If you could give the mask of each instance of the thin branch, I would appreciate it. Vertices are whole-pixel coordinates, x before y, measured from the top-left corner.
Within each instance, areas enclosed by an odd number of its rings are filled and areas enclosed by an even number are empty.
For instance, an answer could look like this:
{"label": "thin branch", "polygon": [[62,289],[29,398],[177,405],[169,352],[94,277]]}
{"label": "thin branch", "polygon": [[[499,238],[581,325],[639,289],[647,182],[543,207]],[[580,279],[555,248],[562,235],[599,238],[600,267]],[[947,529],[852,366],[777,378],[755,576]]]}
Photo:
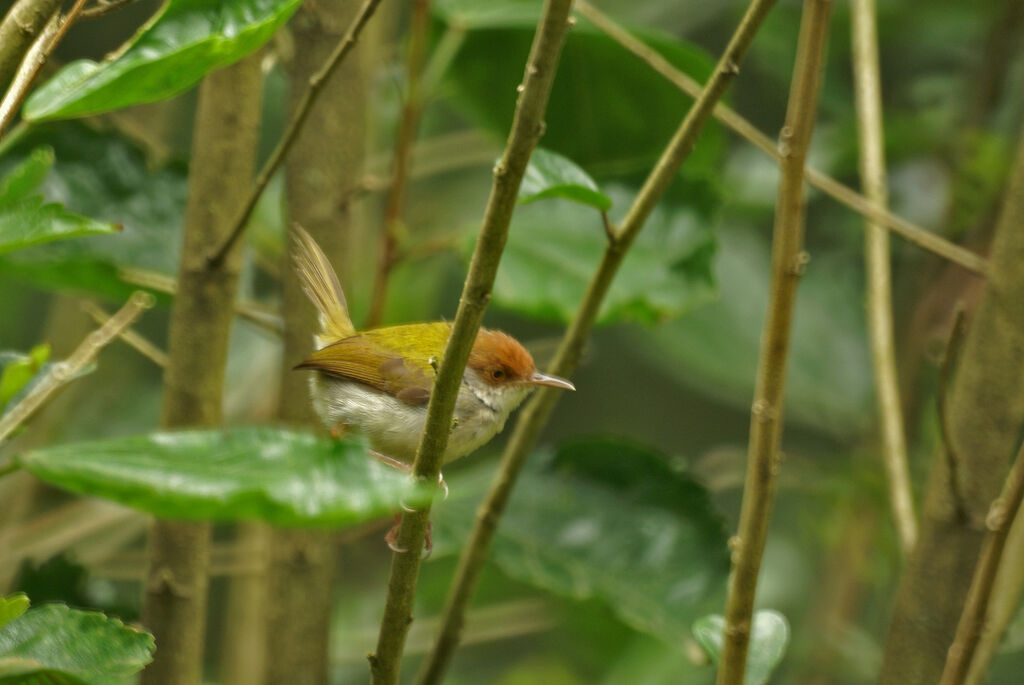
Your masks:
{"label": "thin branch", "polygon": [[328,79],[355,45],[360,33],[382,0],[365,0],[359,12],[347,32],[320,69],[310,77],[308,88],[297,106],[281,139],[269,158],[261,169],[248,196],[229,227],[226,239],[207,257],[211,266],[221,263],[234,244],[242,234],[252,212],[274,173],[280,165],[297,137],[315,101]]}
{"label": "thin branch", "polygon": [[[237,315],[277,336],[283,335],[284,325],[282,318],[277,312],[253,300],[236,299],[234,303],[235,311]],[[159,292],[175,296],[178,290],[178,284],[175,278],[158,272],[137,268],[123,268],[118,271],[118,277],[127,283]]]}
{"label": "thin branch", "polygon": [[805,0],[785,123],[780,134],[781,172],[772,242],[772,279],[767,313],[762,334],[751,422],[746,475],[737,536],[731,540],[733,566],[729,581],[725,612],[726,624],[716,685],[742,685],[744,679],[758,575],[768,529],[780,459],[779,449],[783,424],[784,383],[791,325],[797,285],[808,260],[803,244],[805,199],[803,189],[804,165],[814,124],[825,56],[825,48],[831,4],[829,0]]}
{"label": "thin branch", "polygon": [[[805,165],[804,174],[808,183],[879,225],[902,236],[907,240],[971,271],[984,275],[987,270],[988,260],[892,213],[820,171]],[[601,31],[617,42],[683,91],[695,98],[700,94],[702,86],[601,12],[584,0],[578,0],[576,10]],[[772,140],[746,119],[724,104],[717,104],[714,113],[715,118],[782,164],[782,156]]]}
{"label": "thin branch", "polygon": [[986,620],[986,615],[994,581],[1001,562],[1008,533],[1024,498],[1024,444],[1022,444],[999,497],[992,504],[986,518],[986,526],[988,530],[954,640],[950,648],[939,685],[963,685]]}
{"label": "thin branch", "polygon": [[948,407],[948,395],[957,356],[962,342],[964,330],[965,312],[962,305],[956,308],[954,320],[941,363],[939,385],[937,395],[937,409],[940,433],[944,444],[943,450],[947,460],[950,493],[958,516],[965,519],[967,515],[959,472],[960,457],[957,451],[951,428]]}
{"label": "thin branch", "polygon": [[48,374],[41,379],[23,399],[0,419],[0,443],[4,442],[15,429],[31,417],[56,390],[77,377],[84,367],[92,362],[100,350],[112,341],[122,331],[133,323],[143,311],[153,306],[154,300],[152,294],[141,292],[134,292],[126,304],[102,326],[86,337],[67,359],[52,366]]}
{"label": "thin branch", "polygon": [[[118,333],[118,337],[131,347],[161,368],[166,367],[167,363],[167,354],[137,332],[130,328],[125,328]],[[91,301],[84,301],[81,305],[83,310],[101,326],[112,318],[107,312]]]}
{"label": "thin branch", "polygon": [[[725,50],[707,84],[689,111],[649,175],[618,229],[608,223],[608,243],[575,316],[564,336],[549,369],[551,373],[565,377],[571,376],[580,360],[585,343],[595,322],[602,303],[627,252],[655,206],[674,178],[718,102],[734,78],[754,36],[776,0],[754,0]],[[440,683],[458,645],[466,612],[501,516],[504,511],[519,474],[552,412],[559,395],[542,387],[522,411],[504,453],[495,479],[479,510],[473,530],[460,558],[455,578],[446,603],[443,622],[437,640],[419,675],[419,685],[435,685]]]}
{"label": "thin branch", "polygon": [[393,155],[391,185],[381,227],[380,244],[370,307],[365,326],[371,329],[381,323],[386,305],[388,285],[391,271],[396,262],[396,254],[409,174],[410,152],[415,139],[422,109],[422,100],[420,87],[430,18],[430,0],[414,0],[413,5],[407,70],[407,89],[399,123]]}
{"label": "thin branch", "polygon": [[[568,24],[572,0],[547,0],[535,35],[505,152],[494,168],[494,182],[452,330],[440,364],[427,412],[426,422],[413,466],[415,478],[436,485],[447,443],[454,407],[468,357],[487,305],[517,199],[517,194],[531,154],[543,132],[543,118]],[[393,555],[386,605],[376,651],[369,657],[373,684],[394,685],[397,681],[404,644],[412,618],[412,607],[430,506],[404,515],[397,541],[398,547],[409,551]]]}
{"label": "thin branch", "polygon": [[[869,338],[875,377],[878,418],[882,433],[883,459],[888,474],[890,503],[901,550],[905,556],[911,551],[917,536],[917,522],[909,471],[902,407],[900,400],[894,345],[889,236],[886,230],[871,220],[865,220],[865,267],[867,278],[866,308],[870,334]],[[867,199],[885,209],[888,204],[878,43],[874,0],[853,0],[851,8],[851,39],[858,128],[861,184]]]}
{"label": "thin branch", "polygon": [[58,13],[62,4],[61,0],[17,0],[0,20],[0,86],[6,85],[17,71],[29,49],[51,18]]}
{"label": "thin branch", "polygon": [[135,2],[137,0],[98,0],[97,4],[93,7],[82,11],[81,16],[82,19],[95,19],[117,11]]}
{"label": "thin branch", "polygon": [[[53,51],[80,14],[88,0],[76,0],[70,10],[59,19],[51,19],[24,59],[0,105],[0,139],[16,115],[32,84]],[[55,21],[57,28],[52,28]]]}

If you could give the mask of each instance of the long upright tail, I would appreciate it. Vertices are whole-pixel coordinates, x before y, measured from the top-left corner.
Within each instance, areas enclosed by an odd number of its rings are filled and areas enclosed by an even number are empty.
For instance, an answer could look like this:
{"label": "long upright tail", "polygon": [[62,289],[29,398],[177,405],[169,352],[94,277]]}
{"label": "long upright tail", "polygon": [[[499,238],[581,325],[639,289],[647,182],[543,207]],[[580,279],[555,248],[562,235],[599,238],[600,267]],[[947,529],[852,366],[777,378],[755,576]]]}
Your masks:
{"label": "long upright tail", "polygon": [[356,332],[349,315],[345,296],[335,271],[325,255],[311,236],[299,224],[293,224],[293,258],[296,270],[304,291],[313,303],[319,314],[320,331],[314,337],[316,347],[321,348],[340,339],[354,335]]}

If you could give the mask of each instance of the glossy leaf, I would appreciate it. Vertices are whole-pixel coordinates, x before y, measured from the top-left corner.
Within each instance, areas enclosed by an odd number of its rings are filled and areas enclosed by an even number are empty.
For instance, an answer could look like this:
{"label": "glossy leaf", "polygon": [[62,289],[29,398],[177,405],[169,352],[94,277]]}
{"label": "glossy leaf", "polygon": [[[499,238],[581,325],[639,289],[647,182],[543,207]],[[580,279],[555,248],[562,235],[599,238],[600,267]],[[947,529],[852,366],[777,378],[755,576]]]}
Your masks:
{"label": "glossy leaf", "polygon": [[[568,157],[596,178],[648,172],[693,101],[625,49],[581,19],[567,35],[545,116],[546,128],[541,142],[546,149]],[[478,123],[503,139],[511,124],[517,95],[540,10],[540,2],[473,3],[459,0],[439,3],[434,12],[447,24],[465,29],[465,38],[447,76],[460,106]],[[715,62],[702,48],[666,35],[647,31],[636,35],[676,66],[700,82],[707,81]],[[721,128],[712,121],[706,126],[681,172],[688,179],[704,179],[716,174],[724,152],[724,138]]]}
{"label": "glossy leaf", "polygon": [[[608,485],[599,478],[588,478],[583,472],[530,466],[523,473],[496,534],[491,559],[509,576],[571,599],[601,599],[627,624],[678,645],[689,636],[691,622],[715,603],[728,571],[724,530],[709,511],[688,515]],[[456,551],[469,532],[479,494],[491,480],[491,468],[483,468],[451,480],[451,497],[434,508],[434,535],[436,555]],[[670,476],[682,489],[702,489],[682,472]],[[622,453],[624,460],[641,448],[632,447]]]}
{"label": "glossy leaf", "polygon": [[[516,213],[494,286],[495,304],[535,318],[566,322],[572,319],[599,264],[607,244],[601,216],[591,208],[561,199],[521,208]],[[654,211],[624,260],[603,303],[599,317],[600,322],[635,320],[651,323],[680,315],[714,297],[715,285],[710,269],[710,258],[714,251],[714,240],[708,225],[693,211],[659,207]],[[627,207],[630,197],[622,188],[609,187],[608,194],[619,208]]]}
{"label": "glossy leaf", "polygon": [[[101,235],[51,243],[0,256],[0,269],[44,289],[93,293],[119,300],[125,300],[137,286],[124,282],[119,273],[122,268],[136,268],[171,276],[176,273],[186,192],[186,170],[182,164],[169,164],[154,171],[142,151],[123,139],[95,131],[77,121],[34,127],[28,135],[28,146],[43,141],[53,145],[57,154],[56,163],[40,189],[43,194],[77,212],[122,224],[125,230],[115,236]],[[26,146],[18,146],[10,155],[27,154]]]}
{"label": "glossy leaf", "polygon": [[[787,620],[781,613],[771,610],[758,610],[754,615],[747,657],[747,666],[744,681],[745,685],[764,685],[777,665],[781,662],[788,644],[790,631]],[[722,648],[724,631],[726,623],[723,615],[713,614],[699,618],[693,625],[693,634],[697,641],[708,655],[714,664],[718,664]]]}
{"label": "glossy leaf", "polygon": [[134,105],[159,101],[183,92],[197,83],[209,72],[228,65],[251,53],[271,37],[299,6],[301,0],[223,0],[211,3],[204,0],[170,0],[159,13],[142,28],[125,47],[115,53],[109,60],[99,63],[83,60],[71,63],[29,97],[24,108],[24,116],[31,121],[86,116]]}
{"label": "glossy leaf", "polygon": [[151,634],[124,625],[121,621],[107,617],[100,613],[76,610],[62,605],[46,605],[29,610],[0,629],[0,683],[42,682],[63,685],[107,685],[123,681],[142,669],[152,658],[155,643]]}
{"label": "glossy leaf", "polygon": [[52,241],[83,236],[116,232],[120,227],[114,224],[96,220],[67,211],[61,204],[47,203],[42,196],[34,192],[42,183],[54,162],[54,151],[50,148],[39,148],[34,151],[17,167],[0,179],[0,254]]}
{"label": "glossy leaf", "polygon": [[559,197],[594,207],[602,211],[608,211],[612,205],[611,199],[600,191],[596,182],[584,171],[567,157],[537,147],[533,152],[519,191],[520,202],[524,204],[545,198]]}
{"label": "glossy leaf", "polygon": [[[860,434],[873,418],[871,366],[867,350],[859,259],[813,253],[804,275],[796,303],[786,386],[786,418],[834,435]],[[669,322],[651,331],[651,336],[636,336],[636,349],[655,361],[661,371],[716,398],[748,410],[756,372],[761,330],[768,294],[770,256],[767,236],[751,230],[725,226],[718,230],[719,247],[713,267],[719,284],[719,299],[692,312],[684,320]]]}
{"label": "glossy leaf", "polygon": [[48,345],[44,344],[35,347],[27,355],[14,352],[0,352],[0,365],[2,369],[0,373],[0,413],[2,413],[7,404],[25,388],[41,369],[49,357],[50,350]]}
{"label": "glossy leaf", "polygon": [[5,597],[0,595],[0,628],[25,613],[30,604],[28,597],[23,593],[14,593]]}
{"label": "glossy leaf", "polygon": [[397,510],[401,502],[413,502],[423,495],[408,477],[370,458],[362,442],[319,439],[310,434],[271,428],[240,428],[228,430],[166,432],[94,442],[68,444],[31,451],[18,458],[24,467],[43,480],[71,491],[104,497],[167,518],[208,520],[260,519],[281,525],[350,525]]}

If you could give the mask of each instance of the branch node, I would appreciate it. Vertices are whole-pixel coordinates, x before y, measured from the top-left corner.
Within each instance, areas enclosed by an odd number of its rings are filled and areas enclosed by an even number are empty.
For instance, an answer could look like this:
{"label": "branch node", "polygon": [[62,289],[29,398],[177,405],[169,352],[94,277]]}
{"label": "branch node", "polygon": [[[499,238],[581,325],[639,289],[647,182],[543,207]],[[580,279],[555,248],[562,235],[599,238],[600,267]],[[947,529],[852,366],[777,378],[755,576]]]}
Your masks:
{"label": "branch node", "polygon": [[723,73],[729,75],[733,76],[738,75],[740,71],[739,65],[734,59],[729,59],[722,65],[722,69]]}
{"label": "branch node", "polygon": [[762,398],[755,401],[752,406],[752,414],[759,423],[766,423],[775,419],[776,413],[768,401]]}

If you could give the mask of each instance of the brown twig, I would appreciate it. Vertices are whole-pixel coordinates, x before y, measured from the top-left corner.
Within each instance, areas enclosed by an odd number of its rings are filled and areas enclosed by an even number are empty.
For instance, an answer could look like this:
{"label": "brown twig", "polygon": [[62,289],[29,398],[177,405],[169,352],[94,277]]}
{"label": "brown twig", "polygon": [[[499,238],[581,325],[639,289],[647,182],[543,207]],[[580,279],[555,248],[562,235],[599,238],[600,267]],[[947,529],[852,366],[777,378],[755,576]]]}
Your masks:
{"label": "brown twig", "polygon": [[98,0],[96,6],[83,10],[81,14],[81,19],[96,19],[119,10],[135,2],[137,0]]}
{"label": "brown twig", "polygon": [[[912,548],[917,536],[917,523],[909,471],[902,407],[900,402],[894,343],[889,234],[874,221],[865,220],[866,308],[876,389],[877,413],[882,435],[883,459],[888,475],[890,504],[901,549],[905,557]],[[851,7],[851,41],[858,129],[861,185],[867,198],[881,208],[887,208],[888,202],[876,16],[875,0],[853,0]]]}
{"label": "brown twig", "polygon": [[957,515],[963,521],[967,515],[960,480],[959,468],[960,458],[955,446],[948,410],[948,392],[951,385],[954,367],[963,337],[965,316],[964,306],[960,305],[955,310],[954,319],[941,364],[939,383],[936,400],[939,426],[947,462],[950,492]]}
{"label": "brown twig", "polygon": [[[978,274],[985,275],[988,263],[986,259],[896,215],[872,202],[852,189],[807,165],[803,171],[807,182],[856,212],[917,245]],[[585,0],[578,0],[576,7],[578,12],[600,30],[646,63],[681,90],[696,98],[701,91],[701,85],[678,69],[657,52],[635,37]],[[751,123],[726,105],[720,103],[715,108],[714,117],[761,150],[781,163],[782,157],[774,142]]]}
{"label": "brown twig", "polygon": [[58,13],[62,4],[61,0],[16,0],[0,21],[0,87],[8,84],[22,63],[29,49],[51,18]]}
{"label": "brown twig", "polygon": [[85,338],[66,360],[53,365],[50,370],[23,399],[0,419],[0,443],[7,439],[13,431],[31,417],[55,391],[75,378],[82,369],[94,360],[98,352],[135,321],[142,312],[154,305],[153,295],[139,291],[132,294],[127,303],[103,325]]}
{"label": "brown twig", "polygon": [[772,240],[772,280],[767,313],[762,334],[751,422],[746,474],[737,536],[731,540],[733,566],[729,580],[725,612],[726,625],[716,685],[743,685],[758,576],[769,524],[780,458],[786,362],[797,285],[809,258],[803,247],[805,199],[803,189],[804,165],[816,115],[831,5],[830,0],[805,0],[786,119],[780,135],[781,174]]}
{"label": "brown twig", "polygon": [[986,619],[986,615],[994,581],[1001,562],[1008,533],[1024,498],[1024,444],[1022,444],[999,496],[992,504],[986,519],[987,533],[953,643],[949,649],[945,665],[939,685],[962,685],[966,677]]}
{"label": "brown twig", "polygon": [[[166,367],[167,363],[167,354],[151,342],[129,327],[118,332],[118,337],[131,347],[161,368]],[[91,301],[83,301],[81,307],[94,321],[102,325],[108,322],[112,316]]]}
{"label": "brown twig", "polygon": [[391,271],[397,260],[397,248],[409,174],[410,153],[415,139],[422,109],[422,101],[420,85],[429,26],[430,10],[429,0],[414,0],[413,5],[407,70],[407,89],[399,123],[393,155],[391,184],[382,222],[377,264],[369,311],[364,328],[374,328],[382,321],[387,300],[387,290]]}
{"label": "brown twig", "polygon": [[219,264],[242,234],[252,212],[274,173],[280,165],[297,137],[317,97],[330,76],[354,46],[361,32],[382,0],[365,0],[349,29],[320,69],[310,78],[308,86],[301,100],[295,109],[284,133],[271,155],[261,169],[248,196],[231,223],[225,239],[208,257],[208,262],[212,265]]}
{"label": "brown twig", "polygon": [[[543,131],[543,119],[569,20],[571,0],[546,0],[535,35],[505,152],[494,168],[494,182],[457,312],[436,378],[427,411],[427,418],[413,467],[415,477],[427,483],[436,484],[447,443],[455,403],[468,357],[487,306],[522,179],[531,154]],[[387,599],[376,650],[369,658],[373,684],[392,685],[397,683],[402,653],[412,617],[412,607],[430,506],[404,515],[396,545],[407,552],[394,554],[388,584]]]}
{"label": "brown twig", "polygon": [[[88,0],[76,0],[69,11],[58,19],[51,19],[24,59],[0,105],[0,139],[20,108],[32,84],[53,51],[79,16]],[[56,21],[56,29],[51,27]]]}
{"label": "brown twig", "polygon": [[[706,86],[687,114],[649,175],[619,227],[608,225],[608,243],[575,316],[564,336],[548,372],[565,377],[571,376],[579,362],[603,301],[625,256],[653,209],[677,174],[713,110],[738,72],[738,67],[762,22],[774,4],[774,0],[754,0],[726,48]],[[502,457],[497,475],[481,506],[468,542],[463,550],[446,604],[443,621],[437,640],[420,673],[418,681],[421,685],[435,685],[440,683],[460,640],[464,618],[497,527],[518,477],[544,426],[550,417],[558,397],[557,393],[541,389],[521,413]]]}

